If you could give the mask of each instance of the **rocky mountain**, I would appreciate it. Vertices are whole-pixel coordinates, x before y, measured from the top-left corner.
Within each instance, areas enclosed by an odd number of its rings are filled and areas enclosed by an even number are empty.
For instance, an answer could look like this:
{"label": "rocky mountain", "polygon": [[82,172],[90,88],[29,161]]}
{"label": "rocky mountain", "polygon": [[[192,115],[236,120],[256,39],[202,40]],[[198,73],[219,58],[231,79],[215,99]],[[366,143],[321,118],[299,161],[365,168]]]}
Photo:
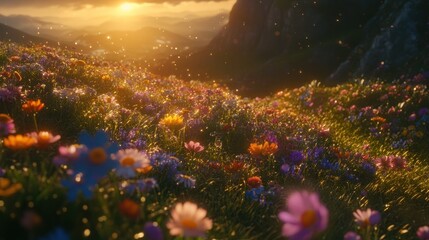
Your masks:
{"label": "rocky mountain", "polygon": [[418,71],[429,69],[428,63],[429,23],[429,2],[425,0],[310,0],[237,0],[230,14],[228,23],[210,43],[203,50],[172,59],[156,69],[159,73],[174,74],[182,76],[230,79],[229,84],[249,94],[264,94],[280,87],[294,87],[315,79],[329,83],[335,83],[356,77],[397,76],[407,70]]}

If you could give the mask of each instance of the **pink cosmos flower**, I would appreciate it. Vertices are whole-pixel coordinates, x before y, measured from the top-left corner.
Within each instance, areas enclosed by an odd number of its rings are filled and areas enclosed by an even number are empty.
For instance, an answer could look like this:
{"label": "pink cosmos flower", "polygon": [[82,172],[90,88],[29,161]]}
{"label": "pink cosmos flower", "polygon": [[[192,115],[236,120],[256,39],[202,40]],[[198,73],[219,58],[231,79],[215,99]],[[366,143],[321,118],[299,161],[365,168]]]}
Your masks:
{"label": "pink cosmos flower", "polygon": [[360,227],[364,227],[373,226],[381,222],[381,216],[379,212],[375,210],[372,210],[369,208],[365,210],[361,210],[359,209],[352,213],[354,214],[355,220],[358,224]]}
{"label": "pink cosmos flower", "polygon": [[207,213],[206,209],[199,208],[196,204],[189,202],[183,203],[178,203],[174,208],[171,213],[172,218],[167,222],[167,227],[170,231],[170,234],[174,236],[195,237],[204,237],[206,231],[212,229],[212,220],[206,217]]}
{"label": "pink cosmos flower", "polygon": [[318,194],[305,191],[292,193],[286,200],[288,211],[279,212],[278,218],[284,223],[282,231],[282,235],[287,237],[291,240],[306,240],[311,239],[312,236],[326,229],[327,225],[328,225],[329,213],[326,207],[320,202]]}
{"label": "pink cosmos flower", "polygon": [[189,141],[189,142],[184,144],[186,149],[189,149],[187,150],[192,151],[196,153],[200,152],[204,150],[204,146],[202,146],[199,142]]}
{"label": "pink cosmos flower", "polygon": [[416,235],[417,233],[418,238],[421,240],[429,240],[429,226],[423,226],[418,229]]}
{"label": "pink cosmos flower", "polygon": [[356,232],[351,231],[347,232],[344,236],[344,240],[360,240],[362,239]]}

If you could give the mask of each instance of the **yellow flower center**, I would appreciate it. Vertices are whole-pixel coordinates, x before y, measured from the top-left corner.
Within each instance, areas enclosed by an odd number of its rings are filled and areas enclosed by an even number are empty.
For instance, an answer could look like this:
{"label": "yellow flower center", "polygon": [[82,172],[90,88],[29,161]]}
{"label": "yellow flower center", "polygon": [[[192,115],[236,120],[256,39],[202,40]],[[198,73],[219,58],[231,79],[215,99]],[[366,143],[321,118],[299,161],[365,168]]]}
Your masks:
{"label": "yellow flower center", "polygon": [[196,220],[195,222],[193,219],[183,219],[181,222],[182,226],[189,229],[195,229],[197,226]]}
{"label": "yellow flower center", "polygon": [[94,149],[89,153],[89,155],[90,161],[94,164],[101,164],[105,162],[107,158],[107,156],[103,148],[99,147]]}
{"label": "yellow flower center", "polygon": [[125,158],[121,161],[121,165],[124,166],[130,166],[134,165],[136,161],[135,160],[135,159],[131,157],[127,157]]}
{"label": "yellow flower center", "polygon": [[313,210],[306,210],[301,216],[301,224],[305,227],[309,227],[313,225],[317,220],[317,215],[315,211]]}

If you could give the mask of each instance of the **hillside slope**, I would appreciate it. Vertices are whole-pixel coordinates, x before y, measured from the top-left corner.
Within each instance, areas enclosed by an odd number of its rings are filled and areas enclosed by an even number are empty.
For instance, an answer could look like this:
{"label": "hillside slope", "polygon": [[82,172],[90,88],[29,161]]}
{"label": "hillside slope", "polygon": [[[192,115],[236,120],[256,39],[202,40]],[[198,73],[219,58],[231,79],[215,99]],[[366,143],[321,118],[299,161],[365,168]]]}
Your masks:
{"label": "hillside slope", "polygon": [[[197,76],[212,78],[232,79],[228,84],[243,90],[244,93],[262,95],[280,87],[296,87],[315,79],[331,84],[355,77],[397,77],[407,72],[420,71],[428,68],[429,17],[427,13],[429,9],[429,3],[423,0],[343,1],[333,0],[311,1],[271,0],[264,1],[252,0],[238,0],[231,11],[228,24],[211,42],[205,49],[165,63],[157,71],[164,74],[174,73],[184,77],[192,73],[191,78]],[[182,72],[183,69],[191,69],[187,72]]]}

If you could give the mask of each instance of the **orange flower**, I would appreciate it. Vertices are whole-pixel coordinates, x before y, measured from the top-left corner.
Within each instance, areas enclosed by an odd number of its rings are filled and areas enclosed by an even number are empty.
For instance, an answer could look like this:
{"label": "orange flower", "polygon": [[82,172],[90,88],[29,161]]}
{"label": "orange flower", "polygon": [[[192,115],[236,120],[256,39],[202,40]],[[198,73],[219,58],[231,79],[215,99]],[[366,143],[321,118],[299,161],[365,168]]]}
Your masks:
{"label": "orange flower", "polygon": [[371,118],[371,121],[383,123],[386,122],[386,119],[378,116],[376,117]]}
{"label": "orange flower", "polygon": [[145,174],[150,172],[153,168],[152,166],[148,165],[148,166],[141,168],[137,168],[136,170],[137,172]]}
{"label": "orange flower", "polygon": [[28,113],[36,113],[40,111],[44,106],[44,102],[43,104],[39,98],[38,100],[34,101],[35,100],[30,100],[23,104],[22,107],[23,111],[27,112]]}
{"label": "orange flower", "polygon": [[22,80],[22,76],[18,73],[20,72],[14,71],[13,74],[15,78],[19,81],[20,81]]}
{"label": "orange flower", "polygon": [[20,135],[11,135],[4,139],[4,144],[6,147],[15,151],[28,149],[29,148],[36,144],[37,141],[33,138],[28,136]]}
{"label": "orange flower", "polygon": [[59,135],[53,136],[50,132],[44,131],[42,131],[38,133],[34,132],[29,135],[31,137],[36,140],[36,146],[39,148],[46,148],[51,144],[56,142],[62,137]]}
{"label": "orange flower", "polygon": [[131,219],[136,219],[139,217],[140,213],[140,208],[139,204],[134,201],[129,199],[124,199],[119,205],[119,211],[125,216]]}
{"label": "orange flower", "polygon": [[263,144],[251,143],[248,149],[248,150],[252,156],[261,156],[261,155],[265,156],[273,154],[278,151],[278,145],[275,143],[269,143],[268,141],[264,141],[264,143]]}
{"label": "orange flower", "polygon": [[12,195],[22,189],[22,185],[19,183],[17,183],[11,184],[10,180],[5,178],[0,178],[0,197],[7,197]]}
{"label": "orange flower", "polygon": [[261,186],[262,185],[262,181],[260,177],[256,176],[255,176],[248,178],[246,182],[247,182],[247,185],[251,188],[257,188]]}

